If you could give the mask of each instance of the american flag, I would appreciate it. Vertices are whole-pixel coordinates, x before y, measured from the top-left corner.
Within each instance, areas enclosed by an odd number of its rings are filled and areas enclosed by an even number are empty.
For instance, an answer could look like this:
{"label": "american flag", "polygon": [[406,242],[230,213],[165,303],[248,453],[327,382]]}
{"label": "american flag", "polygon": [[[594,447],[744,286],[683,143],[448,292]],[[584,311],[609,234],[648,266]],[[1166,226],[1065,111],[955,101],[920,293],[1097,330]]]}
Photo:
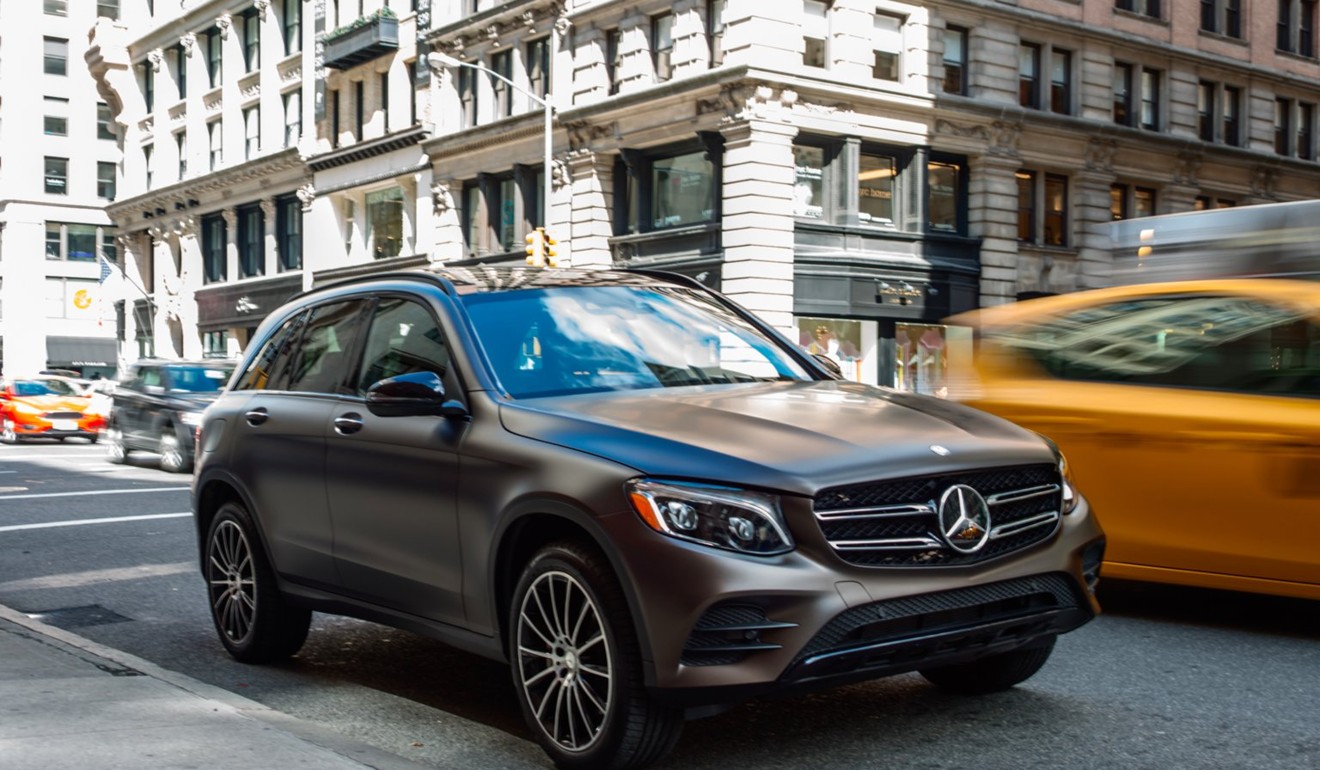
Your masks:
{"label": "american flag", "polygon": [[107,279],[112,275],[112,268],[110,263],[104,255],[99,255],[100,268],[99,283],[104,284]]}

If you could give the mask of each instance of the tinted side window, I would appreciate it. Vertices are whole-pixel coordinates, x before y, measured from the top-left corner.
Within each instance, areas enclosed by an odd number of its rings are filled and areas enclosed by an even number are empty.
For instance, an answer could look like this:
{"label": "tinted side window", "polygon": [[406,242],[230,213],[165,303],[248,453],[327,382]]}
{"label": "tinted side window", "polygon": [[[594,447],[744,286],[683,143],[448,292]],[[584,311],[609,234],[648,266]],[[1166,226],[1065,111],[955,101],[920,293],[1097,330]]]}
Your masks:
{"label": "tinted side window", "polygon": [[319,306],[313,309],[297,350],[291,361],[288,389],[301,392],[344,393],[349,369],[353,367],[358,342],[363,333],[365,301],[352,300]]}
{"label": "tinted side window", "polygon": [[1320,363],[1320,328],[1297,310],[1246,297],[1178,296],[1125,301],[1080,310],[1036,326],[1013,330],[1001,336],[1003,343],[1025,349],[1054,376],[1070,380],[1104,381],[1283,395],[1320,396],[1316,386]]}
{"label": "tinted side window", "polygon": [[162,387],[162,377],[160,369],[155,367],[145,367],[139,371],[142,387]]}
{"label": "tinted side window", "polygon": [[287,355],[296,341],[295,330],[301,327],[301,323],[307,314],[305,312],[297,314],[288,320],[269,336],[236,384],[234,390],[250,390],[275,389],[275,382],[272,377],[281,355]]}
{"label": "tinted side window", "polygon": [[442,334],[430,312],[418,302],[395,297],[387,297],[380,300],[375,310],[365,346],[361,371],[357,387],[358,394],[362,396],[371,385],[383,379],[413,372],[430,371],[444,378],[449,368],[450,356]]}

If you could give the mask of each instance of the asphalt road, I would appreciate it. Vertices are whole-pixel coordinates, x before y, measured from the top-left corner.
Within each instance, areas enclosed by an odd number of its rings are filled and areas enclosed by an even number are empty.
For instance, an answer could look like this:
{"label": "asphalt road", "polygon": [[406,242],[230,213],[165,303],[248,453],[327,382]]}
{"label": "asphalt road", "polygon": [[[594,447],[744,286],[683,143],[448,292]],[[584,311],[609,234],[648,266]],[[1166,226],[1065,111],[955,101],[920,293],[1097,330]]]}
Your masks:
{"label": "asphalt road", "polygon": [[[677,749],[661,767],[721,770],[732,768],[1057,768],[1318,768],[1320,759],[1320,603],[1132,584],[1104,583],[1101,595],[1107,614],[1061,639],[1050,662],[1035,678],[1011,691],[979,699],[943,695],[916,676],[902,676],[805,696],[752,702],[717,716],[688,723]],[[397,754],[442,768],[544,768],[550,766],[521,723],[506,667],[417,636],[364,622],[316,615],[309,643],[291,663],[265,668],[232,662],[214,637],[198,572],[186,477],[162,473],[151,455],[133,455],[125,466],[107,464],[100,446],[71,442],[0,446],[0,603],[45,621]]]}

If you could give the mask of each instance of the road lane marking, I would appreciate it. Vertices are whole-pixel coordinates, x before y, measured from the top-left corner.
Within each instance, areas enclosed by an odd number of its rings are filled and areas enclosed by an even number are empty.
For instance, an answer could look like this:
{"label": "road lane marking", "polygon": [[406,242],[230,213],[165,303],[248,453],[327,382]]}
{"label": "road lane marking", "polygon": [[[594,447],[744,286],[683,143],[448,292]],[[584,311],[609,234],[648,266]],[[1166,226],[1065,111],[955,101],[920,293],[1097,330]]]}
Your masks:
{"label": "road lane marking", "polygon": [[15,495],[0,495],[0,501],[18,499],[50,498],[61,497],[88,496],[116,494],[149,493],[171,491],[187,491],[190,486],[172,486],[167,487],[132,489],[100,490],[76,492],[40,493]]}
{"label": "road lane marking", "polygon": [[[98,456],[94,454],[38,454],[34,455],[22,455],[0,456],[0,461],[24,461],[34,459],[62,459],[66,460],[75,459],[94,459]],[[104,453],[100,453],[103,460],[104,458]]]}
{"label": "road lane marking", "polygon": [[11,581],[0,584],[0,591],[69,588],[74,588],[101,583],[183,574],[197,570],[197,565],[193,562],[168,563],[170,564],[142,565],[124,568],[105,569],[74,573],[69,573]]}
{"label": "road lane marking", "polygon": [[192,512],[173,513],[112,517],[60,521],[29,524],[0,526],[0,533],[4,532],[100,524],[150,520],[171,518],[192,517]]}

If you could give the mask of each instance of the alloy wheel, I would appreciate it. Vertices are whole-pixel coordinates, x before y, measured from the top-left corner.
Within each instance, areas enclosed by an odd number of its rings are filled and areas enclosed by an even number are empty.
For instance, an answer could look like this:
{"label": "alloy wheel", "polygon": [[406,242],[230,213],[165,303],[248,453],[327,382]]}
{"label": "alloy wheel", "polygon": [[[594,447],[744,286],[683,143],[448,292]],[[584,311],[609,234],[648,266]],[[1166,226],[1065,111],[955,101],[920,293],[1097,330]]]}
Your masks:
{"label": "alloy wheel", "polygon": [[159,443],[160,464],[161,468],[170,472],[175,472],[181,470],[185,464],[178,439],[172,432],[167,432],[161,435]]}
{"label": "alloy wheel", "polygon": [[516,622],[518,680],[538,725],[553,742],[566,751],[579,752],[591,748],[601,736],[608,716],[614,692],[614,669],[601,612],[592,596],[576,578],[564,571],[549,571],[539,576],[525,593]]}
{"label": "alloy wheel", "polygon": [[207,568],[208,589],[216,624],[229,640],[238,643],[246,639],[252,631],[257,608],[255,568],[250,545],[243,530],[234,521],[222,521],[216,528],[208,545]]}

